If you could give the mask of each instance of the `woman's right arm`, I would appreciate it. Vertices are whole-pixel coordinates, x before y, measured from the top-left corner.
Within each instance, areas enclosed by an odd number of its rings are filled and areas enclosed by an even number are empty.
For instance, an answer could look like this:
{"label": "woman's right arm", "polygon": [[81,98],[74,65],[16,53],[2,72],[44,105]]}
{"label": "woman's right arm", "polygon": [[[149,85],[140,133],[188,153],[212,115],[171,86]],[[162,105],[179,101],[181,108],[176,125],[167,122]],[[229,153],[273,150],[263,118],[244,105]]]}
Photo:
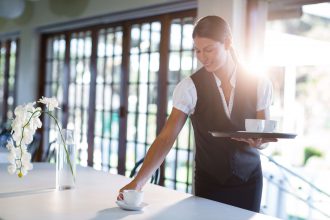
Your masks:
{"label": "woman's right arm", "polygon": [[[155,171],[162,163],[170,150],[176,139],[178,135],[185,123],[187,118],[187,114],[175,108],[172,108],[172,111],[168,119],[160,133],[156,138],[146,154],[143,164],[141,168],[134,179],[128,184],[121,189],[120,192],[126,189],[134,189],[141,190],[148,180],[152,175]],[[116,198],[120,200],[122,199],[121,194]]]}

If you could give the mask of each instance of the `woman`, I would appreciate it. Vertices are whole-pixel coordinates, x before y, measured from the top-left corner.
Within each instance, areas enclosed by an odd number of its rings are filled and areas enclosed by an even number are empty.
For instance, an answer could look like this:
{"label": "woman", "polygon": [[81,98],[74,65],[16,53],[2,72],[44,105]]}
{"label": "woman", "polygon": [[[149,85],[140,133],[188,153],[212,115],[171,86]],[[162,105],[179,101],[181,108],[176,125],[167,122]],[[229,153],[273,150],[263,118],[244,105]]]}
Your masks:
{"label": "woman", "polygon": [[[146,155],[143,165],[135,178],[120,190],[129,189],[141,190],[153,173],[159,167],[170,150],[180,131],[184,125],[188,115],[191,119],[194,130],[196,147],[195,162],[195,195],[199,196],[257,212],[259,212],[262,188],[262,174],[258,149],[263,143],[277,141],[276,139],[241,139],[219,138],[212,137],[208,131],[214,130],[219,131],[231,131],[244,130],[245,118],[268,119],[268,115],[272,89],[270,82],[264,79],[260,79],[245,72],[238,64],[232,47],[232,36],[228,25],[222,18],[215,16],[208,16],[199,20],[194,27],[193,34],[194,45],[197,58],[203,67],[189,77],[185,78],[176,86],[173,96],[173,109],[164,127],[151,146]],[[117,199],[122,200],[121,193]]]}

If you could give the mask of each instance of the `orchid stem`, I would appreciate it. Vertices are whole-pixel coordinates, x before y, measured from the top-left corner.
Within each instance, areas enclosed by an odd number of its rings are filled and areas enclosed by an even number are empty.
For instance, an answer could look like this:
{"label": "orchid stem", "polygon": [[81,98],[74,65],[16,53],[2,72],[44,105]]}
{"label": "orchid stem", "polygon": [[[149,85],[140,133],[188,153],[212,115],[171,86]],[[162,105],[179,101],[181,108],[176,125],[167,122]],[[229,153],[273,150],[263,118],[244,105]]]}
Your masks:
{"label": "orchid stem", "polygon": [[53,118],[59,130],[63,144],[64,144],[64,148],[66,153],[67,159],[69,163],[70,169],[73,176],[75,182],[75,175],[73,171],[73,166],[72,168],[71,160],[69,156],[69,153],[66,147],[66,143],[65,143],[63,135],[61,131],[61,129],[59,125],[58,120],[48,111],[42,111],[47,114],[52,118]]}

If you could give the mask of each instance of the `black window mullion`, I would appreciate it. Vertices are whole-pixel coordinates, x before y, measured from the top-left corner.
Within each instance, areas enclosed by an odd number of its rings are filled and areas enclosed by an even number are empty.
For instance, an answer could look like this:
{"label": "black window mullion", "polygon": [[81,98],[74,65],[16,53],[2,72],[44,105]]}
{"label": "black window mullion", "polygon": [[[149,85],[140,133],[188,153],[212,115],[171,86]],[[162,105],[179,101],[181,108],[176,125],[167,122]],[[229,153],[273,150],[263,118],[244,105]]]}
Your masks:
{"label": "black window mullion", "polygon": [[[3,60],[4,61],[2,50],[3,52],[3,43],[0,39],[0,89],[5,89],[3,88],[4,82],[4,69],[5,69],[3,65],[2,64]],[[0,96],[0,103],[2,106],[0,112],[0,113],[4,114],[4,99],[3,95],[4,95],[3,93],[1,98]],[[0,122],[3,123],[4,121],[3,122],[3,117],[1,117],[1,121]]]}
{"label": "black window mullion", "polygon": [[5,43],[5,60],[4,77],[3,96],[3,110],[2,121],[5,122],[7,121],[8,104],[7,102],[9,94],[9,90],[8,92],[9,86],[9,81],[10,63],[10,53],[11,45],[10,40],[6,40]]}
{"label": "black window mullion", "polygon": [[[141,71],[140,73],[141,65],[141,54],[142,56],[141,48],[139,47],[138,58],[138,64],[139,62],[138,70],[136,86],[137,102],[136,101],[135,112],[136,112],[135,117],[135,121],[134,125],[136,129],[134,140],[134,156],[135,164],[137,161],[137,157],[136,159],[137,151],[137,144],[138,135],[139,131],[138,126],[140,112],[139,111],[139,101],[140,95],[139,91],[140,81],[140,77]],[[138,45],[140,46],[141,45],[142,31],[142,26],[143,25],[139,24],[139,32],[140,34],[139,39],[139,43]],[[134,86],[134,83],[133,84]]]}
{"label": "black window mullion", "polygon": [[20,49],[20,40],[18,39],[16,39],[16,59],[14,75],[14,83],[13,100],[13,107],[15,107],[17,102],[17,81],[19,65]]}
{"label": "black window mullion", "polygon": [[[74,88],[74,92],[75,96],[73,103],[72,121],[75,122],[76,120],[76,114],[78,106],[77,102],[79,97],[77,97],[78,88],[77,87],[77,71],[78,70],[74,69],[74,77],[71,82],[71,76],[70,79],[69,87],[71,83]],[[71,33],[71,40],[73,40],[73,38],[76,42],[75,48],[75,57],[72,61],[74,64],[74,66],[77,66],[79,61],[78,53],[79,49],[79,33]],[[79,136],[79,143],[82,143],[83,139],[83,135],[81,130]],[[78,158],[80,164],[81,162],[81,148],[80,151],[78,153]],[[82,97],[82,94],[81,95]]]}
{"label": "black window mullion", "polygon": [[147,82],[147,95],[146,93],[147,98],[146,107],[146,119],[145,136],[145,144],[144,153],[146,156],[147,151],[148,139],[147,140],[148,134],[148,129],[150,125],[149,120],[149,107],[148,109],[149,103],[149,98],[150,80],[150,66],[151,54],[152,36],[152,22],[150,22],[149,25],[149,41],[148,58],[148,68],[147,75],[148,73]]}
{"label": "black window mullion", "polygon": [[69,95],[70,75],[70,44],[71,46],[70,39],[71,41],[69,32],[68,34],[67,32],[65,35],[65,53],[64,60],[63,79],[63,92],[62,115],[62,124],[63,128],[66,128],[68,123],[69,111],[68,107],[69,103]]}
{"label": "black window mullion", "polygon": [[[113,95],[114,97],[113,91],[115,91],[114,88],[114,67],[115,53],[116,35],[116,30],[115,28],[111,28],[111,34],[113,35],[112,42],[112,49],[111,58],[112,62],[111,69],[111,80],[110,85],[111,91],[110,110],[110,123],[109,127],[110,133],[109,152],[108,153],[109,157],[108,164],[109,169],[112,168],[111,165],[111,155],[112,137],[112,131],[111,133],[112,127],[112,123],[113,117],[112,119],[113,111],[112,105],[113,101]],[[106,63],[108,60],[107,58]]]}
{"label": "black window mullion", "polygon": [[[107,29],[104,29],[104,57],[102,58],[103,60],[103,68],[102,73],[103,77],[103,81],[102,100],[102,105],[103,103],[102,110],[102,122],[101,141],[101,169],[105,168],[104,167],[104,166],[108,166],[108,164],[104,164],[102,156],[103,156],[104,152],[104,142],[103,144],[105,129],[105,100],[106,94],[105,96],[106,84],[106,62],[108,57],[106,53],[107,43]],[[110,102],[112,100],[112,96],[111,98]],[[99,56],[98,59],[101,59]],[[110,151],[111,151],[110,147],[109,150]],[[98,32],[99,34],[101,33],[99,32]]]}
{"label": "black window mullion", "polygon": [[[92,108],[95,106],[96,102],[96,85],[97,65],[97,61],[98,39],[98,34],[96,29],[95,29],[91,31],[91,39],[92,39],[90,63],[90,78],[89,105],[90,107],[88,111],[88,126],[87,131],[88,153],[88,161],[87,159],[88,166],[93,166],[93,162],[94,158],[93,159],[94,148],[94,144],[95,122],[95,108]],[[86,41],[84,41],[84,46],[86,43]]]}
{"label": "black window mullion", "polygon": [[120,86],[121,90],[120,95],[121,93],[120,100],[120,122],[119,129],[120,127],[119,136],[118,159],[118,173],[124,175],[126,170],[125,166],[126,162],[126,144],[127,124],[127,120],[128,98],[128,92],[129,72],[130,44],[131,28],[131,24],[126,21],[123,26],[122,55],[122,65],[121,84]]}
{"label": "black window mullion", "polygon": [[[48,61],[50,60],[47,53],[48,48],[50,44],[52,57],[53,55],[53,45],[52,38],[48,38],[44,35],[42,35],[41,38],[41,45],[46,45],[40,47],[40,57],[41,59],[39,67],[39,89],[38,93],[40,98],[43,94],[45,96],[49,96],[51,95],[46,92],[49,91],[51,92],[52,87],[51,86],[52,79],[48,78],[50,74],[50,77],[53,70],[53,61]],[[41,161],[44,159],[44,155],[47,155],[43,152],[47,152],[49,148],[49,117],[47,121],[47,117],[42,117],[43,126],[42,127],[40,131],[42,135],[40,145],[43,147],[38,148],[35,160],[37,161]],[[52,72],[48,73],[47,70]],[[51,41],[51,43],[48,42]],[[46,80],[49,79],[48,81]]]}
{"label": "black window mullion", "polygon": [[[86,32],[80,32],[78,36],[78,40],[81,40],[83,43],[83,47],[82,49],[83,53],[81,58],[80,56],[80,62],[82,62],[82,67],[83,65],[82,72],[80,85],[81,87],[81,97],[79,97],[80,99],[80,107],[81,125],[81,136],[83,139],[84,135],[84,111],[83,107],[84,99],[84,93],[85,87],[83,79],[84,79],[84,75],[86,70],[85,69],[86,65],[85,52],[85,42]],[[88,137],[86,138],[88,139]],[[88,142],[88,140],[86,141]]]}
{"label": "black window mullion", "polygon": [[[56,55],[57,67],[56,71],[57,70],[56,77],[57,75],[56,84],[55,95],[61,102],[63,104],[62,96],[60,100],[58,96],[58,92],[60,85],[60,81],[61,83],[60,78],[61,80],[60,73],[61,73],[60,69],[61,65],[60,56],[60,42],[62,37],[60,35],[57,40],[58,47],[57,50],[58,48]],[[56,109],[56,110],[55,114],[58,119],[59,117],[59,110]],[[54,129],[54,126],[50,125],[50,129]],[[63,106],[62,107],[63,109]]]}
{"label": "black window mullion", "polygon": [[109,158],[109,162],[108,160],[109,165],[109,169],[112,168],[111,165],[111,158],[112,148],[111,150],[112,144],[112,129],[113,117],[112,117],[114,112],[113,109],[113,104],[114,90],[115,92],[114,85],[115,85],[114,78],[114,64],[115,56],[116,32],[117,32],[116,28],[112,28],[111,31],[112,36],[113,34],[112,43],[112,49],[111,58],[112,62],[111,69],[111,80],[110,84],[111,92],[110,111],[110,124],[109,128],[110,132],[109,153],[108,152]]}

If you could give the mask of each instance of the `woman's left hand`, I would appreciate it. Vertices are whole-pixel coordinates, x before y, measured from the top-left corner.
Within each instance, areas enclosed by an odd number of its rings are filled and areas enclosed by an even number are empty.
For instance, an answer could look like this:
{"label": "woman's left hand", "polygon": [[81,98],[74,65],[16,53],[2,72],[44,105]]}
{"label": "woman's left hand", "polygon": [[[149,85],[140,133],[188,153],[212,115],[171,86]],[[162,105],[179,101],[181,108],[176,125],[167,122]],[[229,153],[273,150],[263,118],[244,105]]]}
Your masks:
{"label": "woman's left hand", "polygon": [[258,149],[263,149],[267,147],[268,146],[263,147],[262,145],[266,143],[272,142],[276,142],[279,140],[276,138],[232,138],[233,140],[240,141],[248,143],[250,147],[254,147]]}

